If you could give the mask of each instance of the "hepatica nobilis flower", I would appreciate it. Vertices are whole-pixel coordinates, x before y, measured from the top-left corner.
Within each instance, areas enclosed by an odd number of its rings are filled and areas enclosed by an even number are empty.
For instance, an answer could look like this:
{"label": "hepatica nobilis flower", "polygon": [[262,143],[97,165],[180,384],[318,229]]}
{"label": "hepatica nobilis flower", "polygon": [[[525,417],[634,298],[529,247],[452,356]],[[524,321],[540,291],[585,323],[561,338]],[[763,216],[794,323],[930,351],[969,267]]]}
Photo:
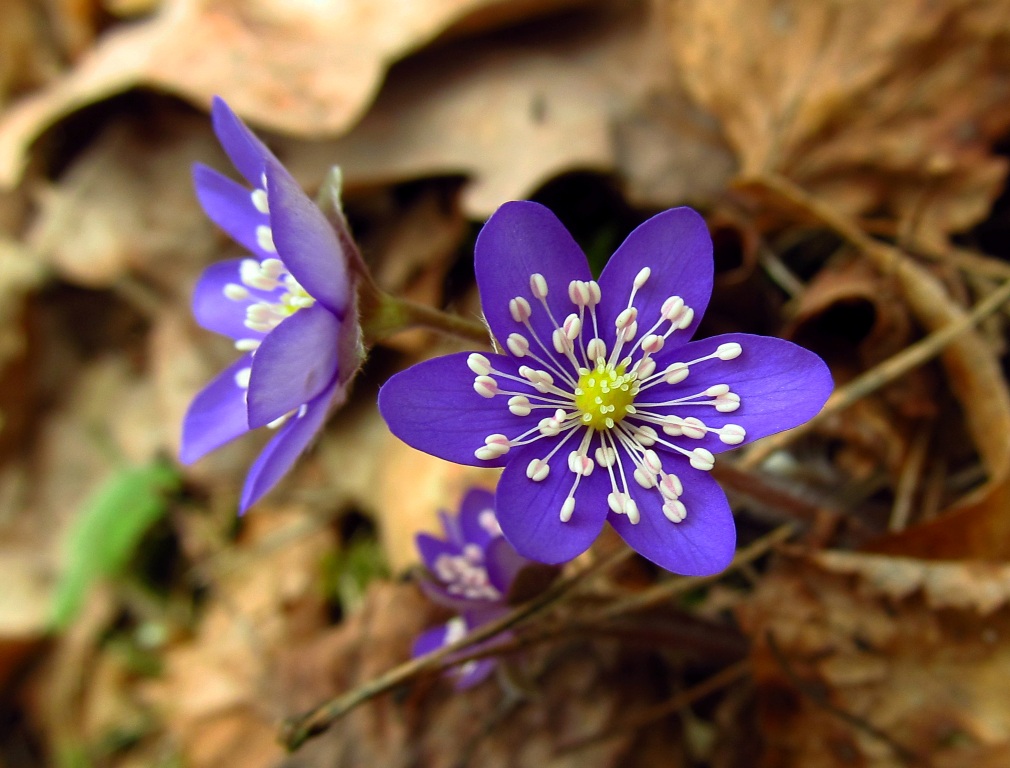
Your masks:
{"label": "hepatica nobilis flower", "polygon": [[[509,610],[507,598],[516,576],[529,562],[516,553],[504,538],[496,518],[493,493],[482,489],[473,489],[464,496],[458,516],[441,513],[441,522],[447,538],[443,539],[426,534],[418,534],[415,540],[429,575],[420,581],[420,586],[432,600],[457,612],[447,623],[422,633],[413,644],[413,656],[420,656],[460,639],[477,627],[502,616]],[[477,684],[489,675],[496,662],[489,658],[467,662],[452,670],[458,688],[465,688]]]}
{"label": "hepatica nobilis flower", "polygon": [[193,311],[199,325],[232,338],[243,355],[196,396],[184,418],[180,459],[187,464],[249,430],[265,426],[277,431],[249,470],[240,502],[243,511],[270,489],[292,465],[321,428],[330,409],[344,401],[346,385],[360,362],[359,329],[347,257],[341,239],[350,235],[338,232],[269,150],[248,129],[223,101],[215,98],[212,111],[213,126],[222,146],[248,187],[198,163],[193,169],[197,196],[209,217],[249,251],[249,256],[216,263],[203,272],[194,292]]}
{"label": "hepatica nobilis flower", "polygon": [[391,378],[380,392],[379,406],[393,433],[414,447],[456,463],[505,468],[497,488],[496,513],[505,536],[522,555],[547,563],[561,563],[585,551],[608,521],[632,548],[662,567],[686,575],[712,574],[725,568],[735,549],[735,528],[725,495],[709,474],[717,453],[805,422],[819,411],[833,387],[827,366],[814,354],[782,339],[735,333],[690,342],[710,298],[713,278],[712,243],[703,218],[687,207],[664,211],[638,226],[617,250],[597,280],[592,277],[586,259],[565,228],[549,210],[529,201],[504,204],[487,222],[476,242],[475,269],[485,318],[503,354],[459,353],[423,362]]}

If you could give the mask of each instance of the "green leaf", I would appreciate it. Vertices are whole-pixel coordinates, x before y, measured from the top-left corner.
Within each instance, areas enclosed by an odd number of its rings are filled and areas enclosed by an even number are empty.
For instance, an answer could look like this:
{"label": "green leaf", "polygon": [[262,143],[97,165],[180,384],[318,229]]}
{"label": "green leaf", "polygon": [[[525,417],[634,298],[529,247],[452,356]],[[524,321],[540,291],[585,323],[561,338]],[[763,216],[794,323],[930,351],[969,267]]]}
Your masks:
{"label": "green leaf", "polygon": [[90,586],[99,578],[113,576],[122,571],[145,533],[166,512],[166,495],[178,487],[179,481],[174,471],[164,464],[157,462],[143,467],[124,467],[111,476],[85,504],[69,534],[66,567],[57,585],[52,612],[52,622],[55,629],[63,628],[73,620]]}

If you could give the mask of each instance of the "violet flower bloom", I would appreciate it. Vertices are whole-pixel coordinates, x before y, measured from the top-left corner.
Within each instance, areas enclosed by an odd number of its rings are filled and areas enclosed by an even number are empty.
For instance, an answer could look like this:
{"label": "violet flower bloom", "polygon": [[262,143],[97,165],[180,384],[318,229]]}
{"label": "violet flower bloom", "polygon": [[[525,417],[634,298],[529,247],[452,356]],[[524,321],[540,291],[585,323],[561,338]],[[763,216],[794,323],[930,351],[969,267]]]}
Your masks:
{"label": "violet flower bloom", "polygon": [[818,413],[833,388],[829,371],[817,355],[781,339],[736,333],[690,342],[710,298],[713,280],[712,242],[703,219],[688,207],[657,214],[632,231],[595,282],[583,254],[559,220],[546,208],[528,201],[503,205],[486,223],[476,242],[475,270],[487,324],[505,348],[505,354],[460,353],[426,361],[392,377],[380,391],[379,407],[393,433],[416,448],[456,463],[505,468],[497,488],[496,511],[504,535],[521,555],[546,563],[561,563],[587,550],[607,520],[633,549],[662,567],[684,575],[713,575],[728,566],[735,549],[735,527],[724,492],[708,473],[718,452],[798,425]]}
{"label": "violet flower bloom", "polygon": [[[447,538],[443,540],[426,534],[417,535],[416,542],[430,577],[421,579],[420,586],[433,601],[457,611],[458,615],[445,624],[422,633],[415,641],[412,652],[415,657],[428,653],[460,639],[477,627],[508,613],[507,597],[513,582],[521,569],[530,563],[517,554],[503,537],[495,515],[493,493],[480,489],[472,489],[463,499],[459,515],[455,516],[439,513]],[[488,658],[467,662],[452,670],[457,688],[468,688],[484,680],[494,668],[496,660]]]}
{"label": "violet flower bloom", "polygon": [[321,428],[330,410],[345,400],[347,383],[360,363],[359,333],[352,282],[341,237],[349,238],[345,231],[338,233],[269,150],[249,130],[222,100],[213,100],[212,123],[221,145],[251,189],[199,163],[193,168],[196,193],[207,215],[252,255],[211,265],[200,278],[193,299],[193,312],[199,325],[232,338],[243,355],[196,396],[184,419],[180,459],[188,464],[249,430],[265,426],[277,431],[250,469],[242,494],[240,510],[245,511],[285,474]]}

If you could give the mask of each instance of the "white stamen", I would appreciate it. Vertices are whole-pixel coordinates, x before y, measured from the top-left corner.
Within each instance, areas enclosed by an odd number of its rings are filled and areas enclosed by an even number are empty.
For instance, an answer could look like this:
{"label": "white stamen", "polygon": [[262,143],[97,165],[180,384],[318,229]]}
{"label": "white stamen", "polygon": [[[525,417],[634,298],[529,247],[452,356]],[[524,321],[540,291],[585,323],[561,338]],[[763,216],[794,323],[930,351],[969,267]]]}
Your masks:
{"label": "white stamen", "polygon": [[257,243],[262,250],[271,253],[276,253],[277,251],[273,238],[272,231],[270,227],[266,225],[259,225],[256,229],[256,239]]}
{"label": "white stamen", "polygon": [[549,465],[544,461],[540,459],[533,459],[528,465],[526,473],[528,478],[535,482],[541,482],[548,476],[550,469]]}
{"label": "white stamen", "polygon": [[236,350],[245,352],[248,351],[253,351],[259,348],[261,343],[260,340],[248,338],[246,339],[242,339],[236,340],[234,345]]}
{"label": "white stamen", "polygon": [[569,496],[563,504],[560,513],[560,521],[567,523],[571,518],[575,509],[575,497]]}
{"label": "white stamen", "polygon": [[518,358],[522,358],[528,354],[530,346],[528,340],[520,334],[516,333],[511,333],[506,340],[506,345],[512,355]]}
{"label": "white stamen", "polygon": [[648,267],[643,267],[638,273],[633,284],[635,290],[642,288],[649,278],[651,274],[651,269]]}
{"label": "white stamen", "polygon": [[715,461],[712,453],[704,448],[695,448],[690,454],[689,464],[696,469],[707,471],[711,470],[714,466]]}
{"label": "white stamen", "polygon": [[595,454],[596,463],[605,468],[609,468],[613,465],[617,458],[616,452],[613,448],[600,446],[596,449]]}
{"label": "white stamen", "polygon": [[746,437],[746,430],[741,426],[733,424],[727,424],[718,430],[720,440],[725,444],[734,445],[742,443]]}
{"label": "white stamen", "polygon": [[624,503],[624,496],[621,492],[612,491],[607,498],[609,508],[616,514],[623,514],[625,510]]}
{"label": "white stamen", "polygon": [[678,523],[683,521],[686,517],[686,509],[683,503],[678,500],[670,500],[663,504],[662,509],[665,517],[673,523]]}
{"label": "white stamen", "polygon": [[619,330],[627,329],[631,324],[635,322],[637,315],[637,309],[633,307],[628,307],[619,314],[615,321],[616,328]]}
{"label": "white stamen", "polygon": [[223,293],[228,299],[235,301],[242,301],[248,299],[250,295],[248,289],[241,285],[234,283],[229,283],[224,286]]}
{"label": "white stamen", "polygon": [[590,300],[587,306],[594,307],[600,303],[602,294],[599,284],[594,280],[590,280],[587,284],[590,295]]}
{"label": "white stamen", "polygon": [[498,394],[498,386],[496,381],[489,376],[477,376],[474,381],[474,390],[480,395],[485,398],[491,398]]}
{"label": "white stamen", "polygon": [[677,384],[684,380],[688,377],[690,370],[687,364],[680,362],[675,362],[666,368],[663,375],[663,380],[669,384]]}
{"label": "white stamen", "polygon": [[508,406],[511,413],[517,416],[524,417],[529,415],[531,411],[530,401],[526,396],[518,395],[510,398],[508,402]]}
{"label": "white stamen", "polygon": [[718,385],[713,385],[707,388],[704,392],[705,396],[716,397],[729,393],[730,389],[729,385],[725,384],[716,384]]}
{"label": "white stamen", "polygon": [[480,376],[487,376],[491,371],[491,364],[487,357],[479,353],[471,353],[467,359],[467,365],[472,372]]}
{"label": "white stamen", "polygon": [[625,502],[624,507],[624,513],[628,516],[629,520],[632,524],[638,524],[640,521],[640,512],[637,503],[629,497]]}
{"label": "white stamen", "polygon": [[592,362],[606,359],[606,346],[604,341],[599,338],[592,338],[587,346],[587,355],[591,363]]}
{"label": "white stamen", "polygon": [[654,334],[650,334],[643,338],[641,345],[644,353],[648,355],[656,354],[663,348],[665,341],[663,337]]}
{"label": "white stamen", "polygon": [[265,190],[257,188],[251,191],[251,199],[254,206],[260,213],[267,214],[269,213],[268,197]]}
{"label": "white stamen", "polygon": [[685,305],[684,300],[678,296],[670,296],[663,304],[661,310],[661,316],[668,321],[673,322],[675,318],[678,318]]}
{"label": "white stamen", "polygon": [[718,346],[714,354],[721,360],[726,361],[734,359],[740,355],[742,351],[742,348],[740,344],[735,342],[725,343]]}
{"label": "white stamen", "polygon": [[530,278],[530,287],[534,297],[540,300],[544,300],[548,294],[548,288],[546,280],[542,274],[538,273],[533,273]]}
{"label": "white stamen", "polygon": [[531,308],[528,301],[522,297],[517,297],[510,300],[509,305],[509,310],[513,320],[519,323],[524,323],[531,315]]}
{"label": "white stamen", "polygon": [[576,314],[570,314],[565,320],[563,324],[563,329],[566,337],[571,341],[578,339],[581,334],[582,326],[582,322]]}
{"label": "white stamen", "polygon": [[251,373],[251,367],[245,367],[236,372],[234,379],[236,385],[241,389],[248,389]]}

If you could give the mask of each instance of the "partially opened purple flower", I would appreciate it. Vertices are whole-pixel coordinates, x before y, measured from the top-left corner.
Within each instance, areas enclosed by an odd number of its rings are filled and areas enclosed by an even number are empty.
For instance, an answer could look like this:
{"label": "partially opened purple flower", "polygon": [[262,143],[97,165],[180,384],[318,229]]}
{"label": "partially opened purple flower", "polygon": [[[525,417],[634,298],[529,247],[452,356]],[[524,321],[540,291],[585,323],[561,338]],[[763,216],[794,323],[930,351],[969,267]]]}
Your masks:
{"label": "partially opened purple flower", "polygon": [[631,547],[663,568],[686,575],[713,574],[727,567],[735,549],[735,528],[724,492],[709,475],[716,453],[803,423],[819,411],[833,388],[828,368],[816,355],[784,340],[746,334],[731,334],[690,342],[709,300],[713,278],[712,244],[704,220],[688,207],[665,211],[642,223],[619,247],[596,282],[579,247],[551,211],[530,201],[504,204],[488,221],[476,241],[475,267],[485,318],[505,354],[460,353],[426,361],[392,377],[381,390],[378,405],[394,434],[418,449],[457,463],[504,468],[494,504],[503,533],[521,555],[547,563],[565,562],[589,548],[607,519]]}
{"label": "partially opened purple flower", "polygon": [[243,355],[196,396],[184,419],[180,459],[187,464],[251,429],[266,426],[277,431],[249,471],[241,498],[243,512],[271,488],[291,466],[321,428],[330,409],[344,401],[346,385],[360,363],[359,330],[347,258],[338,233],[269,150],[249,130],[220,98],[213,101],[213,127],[226,153],[250,187],[246,187],[205,166],[194,166],[196,194],[209,217],[250,252],[251,256],[217,263],[205,270],[194,291],[193,309],[197,322],[205,328],[231,337]]}
{"label": "partially opened purple flower", "polygon": [[[445,624],[422,633],[414,643],[413,656],[419,656],[456,641],[477,627],[499,617],[508,611],[507,597],[518,572],[530,562],[517,554],[503,537],[495,515],[493,493],[474,488],[464,496],[458,517],[441,513],[446,540],[420,533],[415,539],[429,575],[419,583],[432,600],[455,610],[459,614]],[[483,659],[468,662],[453,670],[458,688],[465,688],[477,684],[489,675],[495,664],[495,659]]]}

